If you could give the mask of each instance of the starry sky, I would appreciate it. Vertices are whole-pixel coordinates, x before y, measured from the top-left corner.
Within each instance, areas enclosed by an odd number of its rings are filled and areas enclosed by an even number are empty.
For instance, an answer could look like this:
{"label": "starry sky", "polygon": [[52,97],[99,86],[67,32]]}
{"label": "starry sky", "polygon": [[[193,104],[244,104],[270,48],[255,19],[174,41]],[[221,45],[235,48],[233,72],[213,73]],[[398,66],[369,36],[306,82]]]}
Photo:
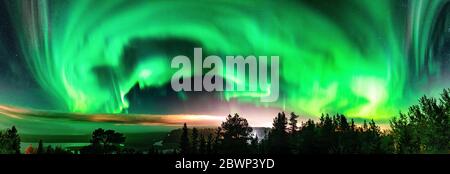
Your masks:
{"label": "starry sky", "polygon": [[[422,95],[436,96],[445,88],[450,87],[450,6],[447,0],[376,0],[347,0],[253,1],[197,0],[193,1],[179,0],[152,1],[140,0],[76,0],[1,0],[0,5],[0,98],[2,126],[23,122],[24,129],[32,131],[40,128],[26,128],[36,119],[48,126],[86,123],[94,127],[99,124],[98,114],[106,114],[108,119],[112,117],[125,117],[120,124],[142,125],[169,124],[197,116],[213,123],[230,113],[238,113],[249,119],[251,126],[269,126],[278,111],[297,112],[303,119],[316,118],[323,113],[341,113],[356,119],[373,119],[385,123],[401,110],[405,110]],[[192,56],[195,47],[202,47],[205,55],[231,55],[280,56],[280,99],[271,103],[261,103],[259,96],[264,95],[265,91],[243,92],[174,92],[169,83],[175,70],[170,68],[170,60],[177,55]],[[138,116],[159,118],[150,120],[134,119]],[[65,119],[49,117],[63,113]],[[76,119],[81,115],[93,119]],[[162,119],[164,115],[173,120]],[[40,114],[26,114],[33,111]],[[21,111],[11,113],[11,109]]]}

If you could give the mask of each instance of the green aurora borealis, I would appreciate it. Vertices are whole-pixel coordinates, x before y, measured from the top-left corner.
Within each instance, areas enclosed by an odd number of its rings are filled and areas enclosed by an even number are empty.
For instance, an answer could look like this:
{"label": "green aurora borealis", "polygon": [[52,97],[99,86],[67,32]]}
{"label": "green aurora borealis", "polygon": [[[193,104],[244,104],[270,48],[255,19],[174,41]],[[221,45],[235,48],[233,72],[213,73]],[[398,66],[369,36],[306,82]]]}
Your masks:
{"label": "green aurora borealis", "polygon": [[[444,88],[450,86],[449,49],[450,8],[447,0],[325,0],[281,1],[259,0],[240,1],[216,0],[155,0],[95,0],[7,0],[6,4],[17,35],[17,42],[25,61],[24,66],[31,71],[32,77],[55,104],[56,111],[86,113],[122,113],[131,105],[126,96],[136,84],[142,89],[151,87],[156,88],[169,84],[174,70],[170,68],[171,57],[192,51],[195,46],[201,46],[208,54],[223,55],[280,55],[280,100],[274,103],[259,103],[258,93],[237,93],[225,92],[220,95],[220,99],[291,111],[310,116],[318,116],[322,113],[342,113],[351,117],[387,120],[417,101],[421,95],[436,95]],[[168,42],[176,44],[160,45]]]}

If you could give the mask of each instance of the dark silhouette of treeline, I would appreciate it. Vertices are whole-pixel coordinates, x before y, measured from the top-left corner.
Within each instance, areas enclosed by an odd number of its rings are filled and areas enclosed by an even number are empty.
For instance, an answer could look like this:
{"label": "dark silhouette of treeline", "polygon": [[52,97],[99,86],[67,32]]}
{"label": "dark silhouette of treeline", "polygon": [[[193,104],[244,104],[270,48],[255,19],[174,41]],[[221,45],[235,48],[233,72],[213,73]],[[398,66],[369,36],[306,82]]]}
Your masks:
{"label": "dark silhouette of treeline", "polygon": [[42,140],[40,140],[37,148],[33,148],[32,145],[30,145],[25,149],[24,153],[27,154],[72,154],[72,152],[67,150],[68,149],[63,148],[59,146],[53,147],[50,145],[49,145],[46,147],[45,148]]}
{"label": "dark silhouette of treeline", "polygon": [[262,140],[251,135],[252,129],[245,118],[240,117],[237,113],[233,116],[229,115],[217,130],[215,134],[209,134],[207,141],[203,136],[199,137],[197,128],[193,128],[192,134],[188,136],[188,129],[185,123],[180,140],[180,145],[178,153],[183,154],[303,154],[407,154],[430,153],[450,153],[450,132],[449,128],[450,110],[450,89],[445,89],[439,99],[431,98],[425,96],[419,99],[419,103],[410,107],[407,113],[400,112],[400,116],[390,121],[390,130],[382,131],[378,125],[372,120],[361,125],[356,125],[353,119],[349,120],[342,114],[338,114],[331,116],[327,114],[321,116],[319,121],[309,120],[297,127],[297,120],[299,116],[292,112],[288,117],[284,112],[278,114],[273,121],[272,127]]}
{"label": "dark silhouette of treeline", "polygon": [[450,153],[450,121],[449,123],[450,115],[450,88],[448,89],[444,89],[441,97],[437,99],[424,96],[419,99],[419,103],[410,107],[407,113],[400,113],[399,118],[394,118],[391,122],[391,134],[395,143],[395,148],[397,153]]}
{"label": "dark silhouette of treeline", "polygon": [[391,135],[380,130],[380,129],[373,120],[360,126],[356,125],[353,120],[349,122],[345,116],[337,114],[333,116],[325,115],[321,117],[319,123],[309,120],[298,127],[295,122],[299,116],[293,113],[288,116],[282,112],[277,115],[274,119],[272,128],[265,135],[265,137],[259,137],[252,135],[252,129],[248,124],[247,119],[240,117],[237,113],[233,116],[229,115],[226,120],[217,130],[215,134],[210,134],[208,139],[198,136],[196,127],[192,129],[192,134],[188,136],[188,129],[186,123],[183,128],[183,132],[180,139],[179,154],[275,154],[279,155],[286,154],[382,154],[395,153],[394,143]]}
{"label": "dark silhouette of treeline", "polygon": [[[358,125],[352,119],[348,120],[343,114],[329,115],[322,115],[318,121],[311,120],[298,124],[299,116],[294,113],[287,115],[283,112],[279,113],[273,120],[272,128],[261,137],[252,135],[253,128],[248,124],[247,120],[237,114],[228,116],[224,122],[212,133],[207,134],[196,128],[189,131],[187,125],[183,126],[178,148],[173,149],[172,154],[274,154],[278,155],[287,154],[408,154],[431,153],[450,153],[450,147],[450,93],[450,89],[445,89],[439,98],[420,97],[418,104],[411,106],[407,113],[400,112],[399,117],[393,118],[390,122],[390,129],[381,130],[374,120],[366,121]],[[50,146],[44,147],[42,139],[35,150],[31,145],[25,150],[25,154],[69,154],[73,153],[90,154],[141,154],[143,153],[132,148],[123,147],[126,137],[121,133],[110,130],[106,130],[99,128],[93,132],[89,145],[72,150]],[[17,129],[13,127],[0,132],[0,154],[20,154],[20,139]],[[160,150],[152,146],[148,151],[148,154],[161,154]]]}

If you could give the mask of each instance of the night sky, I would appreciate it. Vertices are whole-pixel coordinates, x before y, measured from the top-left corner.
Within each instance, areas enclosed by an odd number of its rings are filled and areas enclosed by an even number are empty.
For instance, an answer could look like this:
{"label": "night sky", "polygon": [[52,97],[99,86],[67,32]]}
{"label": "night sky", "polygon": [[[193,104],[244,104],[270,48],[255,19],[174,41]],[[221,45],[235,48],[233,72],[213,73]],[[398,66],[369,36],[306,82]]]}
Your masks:
{"label": "night sky", "polygon": [[[2,128],[15,124],[27,132],[43,130],[33,123],[39,122],[43,126],[74,133],[107,124],[111,127],[127,124],[126,130],[161,129],[167,124],[174,125],[197,116],[206,120],[201,125],[213,124],[228,114],[237,112],[249,119],[251,126],[269,126],[276,113],[282,110],[301,114],[303,119],[316,118],[323,113],[341,113],[356,119],[373,119],[384,123],[412,104],[422,95],[436,96],[445,88],[450,87],[450,3],[446,0],[333,0],[270,1],[180,0],[149,1],[143,0],[76,0],[2,0],[0,6],[0,106],[0,119]],[[231,55],[280,56],[280,100],[272,103],[261,103],[259,97],[265,92],[174,92],[169,83],[175,70],[170,68],[170,60],[177,55],[193,56],[194,47],[202,47],[205,55]],[[108,119],[97,119],[99,114],[106,114]],[[125,117],[120,123],[110,117]],[[141,114],[147,119],[135,119]],[[57,113],[64,116],[52,118]],[[91,119],[77,119],[81,116]],[[163,119],[164,115],[172,120]],[[43,133],[52,132],[46,129]]]}

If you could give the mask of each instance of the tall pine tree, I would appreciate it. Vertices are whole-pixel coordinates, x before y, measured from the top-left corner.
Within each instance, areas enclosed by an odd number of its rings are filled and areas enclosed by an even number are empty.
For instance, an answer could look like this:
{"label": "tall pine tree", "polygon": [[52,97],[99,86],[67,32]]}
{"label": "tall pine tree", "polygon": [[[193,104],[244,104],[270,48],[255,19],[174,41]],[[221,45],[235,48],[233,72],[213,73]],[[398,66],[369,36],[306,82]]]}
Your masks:
{"label": "tall pine tree", "polygon": [[184,125],[182,129],[182,133],[180,141],[180,153],[186,155],[184,154],[188,154],[190,153],[190,149],[188,133],[188,129],[186,123],[184,123]]}

